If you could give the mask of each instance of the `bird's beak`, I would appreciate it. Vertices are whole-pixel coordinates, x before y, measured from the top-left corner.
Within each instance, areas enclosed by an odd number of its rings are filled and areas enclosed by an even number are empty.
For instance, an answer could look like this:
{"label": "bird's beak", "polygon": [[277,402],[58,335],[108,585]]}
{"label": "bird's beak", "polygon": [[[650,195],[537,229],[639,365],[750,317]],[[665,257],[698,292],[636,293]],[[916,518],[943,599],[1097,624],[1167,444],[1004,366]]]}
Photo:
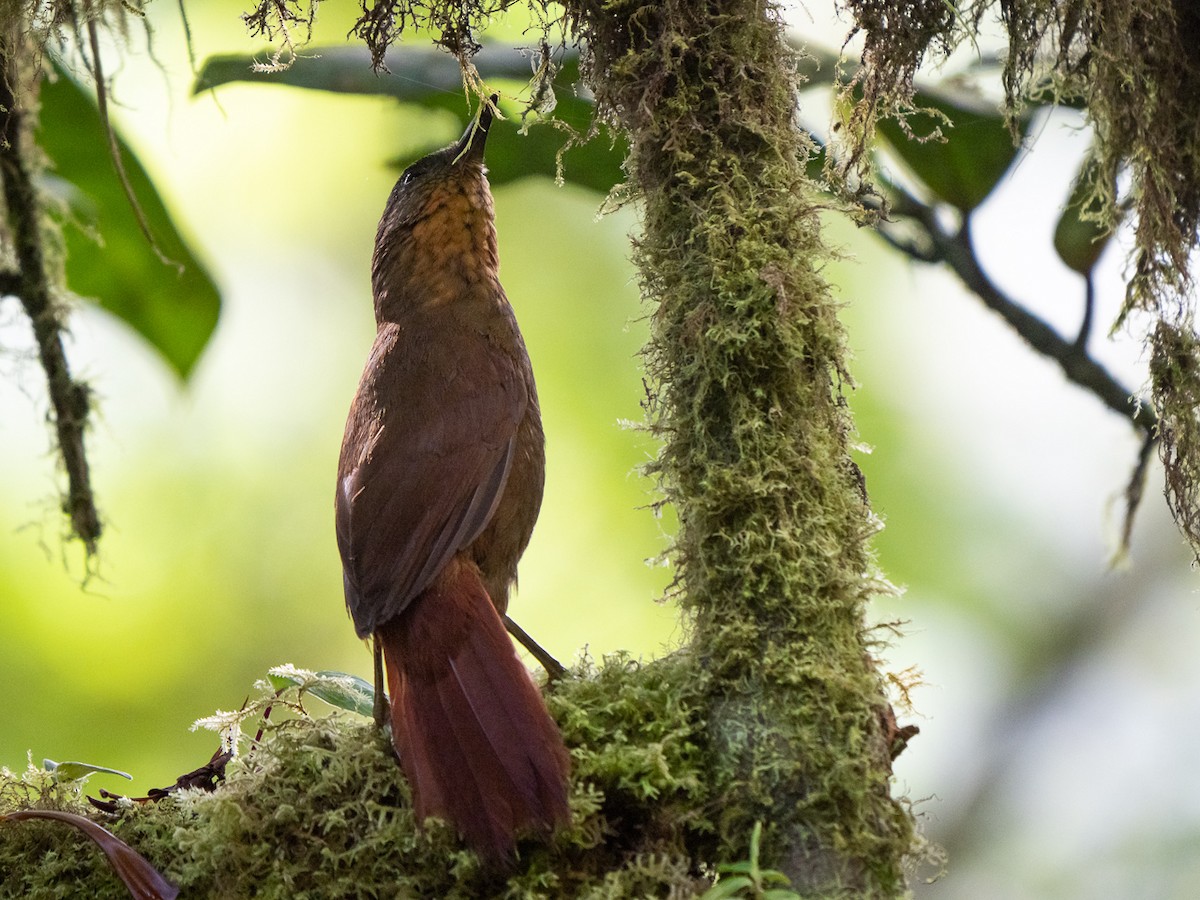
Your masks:
{"label": "bird's beak", "polygon": [[485,144],[493,118],[493,105],[498,102],[498,94],[492,94],[488,102],[484,104],[479,116],[468,125],[462,136],[455,146],[454,160],[465,159],[476,162],[482,162],[484,154]]}

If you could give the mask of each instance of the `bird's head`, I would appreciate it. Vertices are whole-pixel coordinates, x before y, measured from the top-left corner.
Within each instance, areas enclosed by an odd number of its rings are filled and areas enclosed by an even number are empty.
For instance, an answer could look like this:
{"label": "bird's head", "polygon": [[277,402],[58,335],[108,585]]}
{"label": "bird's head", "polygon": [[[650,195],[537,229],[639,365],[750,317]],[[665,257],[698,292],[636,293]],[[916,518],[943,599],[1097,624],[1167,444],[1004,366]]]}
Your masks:
{"label": "bird's head", "polygon": [[377,318],[391,320],[407,308],[445,302],[459,296],[472,285],[495,283],[498,268],[493,203],[484,165],[484,150],[497,96],[493,95],[456,143],[414,162],[406,169],[391,192],[378,229],[372,269]]}
{"label": "bird's head", "polygon": [[484,154],[487,137],[493,120],[493,105],[498,98],[494,94],[456,142],[414,162],[406,168],[390,194],[383,220],[393,219],[395,226],[412,225],[432,213],[437,213],[445,201],[457,195],[486,193],[490,202],[490,193],[485,176]]}

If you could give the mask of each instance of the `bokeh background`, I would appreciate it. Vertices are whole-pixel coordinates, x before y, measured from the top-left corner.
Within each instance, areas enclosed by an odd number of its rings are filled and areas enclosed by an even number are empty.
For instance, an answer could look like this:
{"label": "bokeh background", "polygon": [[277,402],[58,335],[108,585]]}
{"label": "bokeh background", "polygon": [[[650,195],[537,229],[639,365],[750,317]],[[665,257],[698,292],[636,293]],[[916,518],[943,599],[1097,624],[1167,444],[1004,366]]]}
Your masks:
{"label": "bokeh background", "polygon": [[[132,772],[133,784],[98,775],[93,786],[141,794],[208,760],[215,736],[188,730],[195,718],[239,705],[268,667],[281,663],[370,675],[370,658],[345,616],[332,522],[333,474],[346,410],[374,331],[367,274],[375,224],[396,173],[385,162],[457,136],[458,120],[380,99],[234,84],[196,97],[175,4],[151,4],[156,67],[136,29],[116,80],[117,119],[223,291],[223,314],[212,342],[186,385],[126,325],[87,304],[72,317],[71,363],[96,389],[100,412],[88,446],[107,530],[93,575],[63,538],[44,390],[27,324],[11,297],[0,302],[0,766],[22,769],[28,757],[83,760]],[[1139,447],[1133,431],[1032,353],[948,273],[907,263],[873,237],[829,213],[828,238],[844,255],[825,271],[843,305],[858,386],[852,396],[872,502],[887,526],[876,541],[880,568],[902,593],[874,604],[873,620],[906,623],[886,654],[891,671],[920,670],[911,719],[922,731],[896,764],[896,780],[949,860],[939,881],[928,866],[913,880],[918,897],[1200,897],[1200,794],[1196,575],[1161,500],[1156,466],[1125,564],[1111,566],[1122,514],[1120,497]],[[647,332],[627,249],[636,211],[597,216],[601,196],[538,176],[496,188],[503,280],[517,310],[538,376],[548,436],[547,499],[523,568],[513,614],[561,659],[623,651],[649,659],[685,639],[674,608],[661,600],[671,572],[659,562],[671,525],[652,514],[653,486],[637,472],[654,446],[637,428],[643,391],[638,352]],[[976,217],[976,236],[989,272],[1002,287],[1070,334],[1083,306],[1083,282],[1054,259],[1050,237],[1087,135],[1075,114],[1059,110],[1038,121],[1037,142]],[[240,2],[189,5],[195,54],[262,52],[239,23]],[[1135,325],[1094,349],[1132,387],[1146,377]],[[837,47],[848,27],[822,6],[788,10],[798,35]],[[1099,323],[1110,322],[1122,296],[1123,248],[1111,247],[1099,268]],[[355,10],[323,5],[315,42],[341,43]],[[521,46],[522,21],[504,20],[492,37]],[[808,115],[823,125],[822,98],[812,96]]]}

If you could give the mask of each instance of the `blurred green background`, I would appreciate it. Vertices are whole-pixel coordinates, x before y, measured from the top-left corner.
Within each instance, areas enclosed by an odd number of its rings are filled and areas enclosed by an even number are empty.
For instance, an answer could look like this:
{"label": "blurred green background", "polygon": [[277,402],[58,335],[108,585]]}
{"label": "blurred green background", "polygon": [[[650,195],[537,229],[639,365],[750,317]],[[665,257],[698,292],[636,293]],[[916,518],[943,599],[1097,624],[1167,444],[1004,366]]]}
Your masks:
{"label": "blurred green background", "polygon": [[[222,290],[224,306],[215,336],[186,385],[123,323],[90,305],[72,317],[71,363],[96,389],[100,410],[89,445],[106,532],[95,576],[86,581],[76,549],[63,545],[44,391],[27,324],[13,299],[0,300],[0,733],[0,764],[15,770],[44,757],[83,760],[132,772],[134,785],[100,775],[92,785],[141,794],[208,760],[215,737],[187,729],[198,716],[237,706],[272,664],[370,674],[370,658],[344,613],[332,522],[333,474],[345,415],[374,331],[367,271],[376,222],[396,173],[385,164],[456,137],[459,121],[385,100],[236,84],[196,97],[175,5],[152,4],[156,68],[136,30],[116,81],[116,117]],[[1188,897],[1200,895],[1200,727],[1195,694],[1200,617],[1189,559],[1162,506],[1155,469],[1128,567],[1110,569],[1123,488],[1138,448],[1132,431],[1028,351],[945,272],[908,265],[873,237],[828,214],[829,239],[845,256],[825,270],[843,304],[859,386],[852,396],[872,502],[887,526],[877,540],[881,571],[905,592],[875,604],[872,619],[907,622],[887,654],[892,671],[918,666],[924,684],[913,693],[920,733],[896,765],[898,788],[915,800],[929,836],[949,851],[947,875],[916,890],[921,897]],[[548,437],[547,501],[522,569],[513,615],[563,660],[621,650],[652,658],[686,639],[672,607],[659,602],[671,573],[656,563],[671,526],[645,508],[655,494],[636,469],[654,453],[649,438],[622,423],[641,421],[642,377],[637,354],[647,331],[627,250],[634,210],[598,217],[600,195],[537,176],[496,188],[503,283],[517,311],[537,373]],[[1061,110],[1038,124],[1039,144],[979,212],[976,234],[990,272],[1009,291],[1068,333],[1082,308],[1082,282],[1055,260],[1049,240],[1082,147],[1080,122]],[[239,2],[188,6],[197,56],[262,51],[242,33]],[[1145,380],[1136,339],[1124,335],[1095,349],[1132,386]],[[1098,322],[1110,321],[1121,297],[1122,251],[1114,246],[1101,264]],[[799,32],[836,46],[847,29],[806,9],[793,11]],[[340,43],[355,10],[323,5],[315,42]],[[492,33],[500,43],[523,44],[515,19]]]}

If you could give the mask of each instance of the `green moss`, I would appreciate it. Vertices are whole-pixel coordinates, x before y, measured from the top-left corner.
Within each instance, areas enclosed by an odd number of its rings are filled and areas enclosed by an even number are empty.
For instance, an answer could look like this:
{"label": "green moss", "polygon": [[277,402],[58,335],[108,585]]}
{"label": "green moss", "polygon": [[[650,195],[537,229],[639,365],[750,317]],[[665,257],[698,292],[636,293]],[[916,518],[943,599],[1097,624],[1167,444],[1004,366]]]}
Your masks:
{"label": "green moss", "polygon": [[[1115,224],[1122,216],[1115,188],[1120,174],[1127,171],[1133,178],[1128,198],[1135,214],[1135,264],[1124,315],[1134,309],[1147,309],[1158,317],[1191,305],[1185,295],[1192,282],[1187,257],[1197,241],[1200,220],[1200,111],[1192,100],[1200,90],[1200,60],[1194,51],[1200,36],[1200,13],[1192,4],[1161,0],[1133,4],[1112,0],[1090,0],[1080,3],[1022,0],[1005,6],[1011,48],[1004,78],[1010,106],[1017,106],[1031,85],[1055,96],[1082,100],[1095,131],[1093,155],[1096,164],[1090,203],[1105,224]],[[1051,54],[1039,53],[1049,44]]]}
{"label": "green moss", "polygon": [[[410,811],[408,788],[383,736],[361,718],[340,714],[318,719],[302,715],[267,727],[262,742],[242,751],[216,793],[185,793],[156,804],[137,805],[103,824],[145,856],[189,897],[332,898],[339,897],[539,898],[580,897],[606,898],[692,896],[708,886],[695,861],[711,852],[711,829],[698,811],[709,806],[706,758],[691,665],[678,657],[643,666],[618,657],[597,670],[585,664],[548,698],[573,754],[572,825],[546,845],[533,839],[520,845],[518,863],[508,872],[485,869],[441,822],[418,829]],[[127,896],[98,850],[72,830],[51,822],[0,823],[0,897],[91,895],[99,900]],[[68,809],[97,816],[75,790],[54,784],[48,774],[32,768],[24,775],[0,774],[0,812],[37,806]],[[293,690],[279,699],[264,694],[277,711],[298,701]],[[246,732],[257,729],[256,719],[246,719]]]}
{"label": "green moss", "polygon": [[870,157],[867,151],[874,139],[876,122],[880,116],[904,120],[913,110],[914,78],[918,69],[931,50],[942,57],[947,56],[962,32],[956,27],[962,23],[954,5],[946,0],[916,0],[899,4],[891,0],[849,0],[844,4],[854,17],[854,33],[864,32],[864,41],[860,67],[841,90],[840,100],[849,111],[844,120],[842,139],[847,152],[835,162],[831,157],[829,167],[832,182],[845,192],[857,195],[868,194],[872,175]]}

